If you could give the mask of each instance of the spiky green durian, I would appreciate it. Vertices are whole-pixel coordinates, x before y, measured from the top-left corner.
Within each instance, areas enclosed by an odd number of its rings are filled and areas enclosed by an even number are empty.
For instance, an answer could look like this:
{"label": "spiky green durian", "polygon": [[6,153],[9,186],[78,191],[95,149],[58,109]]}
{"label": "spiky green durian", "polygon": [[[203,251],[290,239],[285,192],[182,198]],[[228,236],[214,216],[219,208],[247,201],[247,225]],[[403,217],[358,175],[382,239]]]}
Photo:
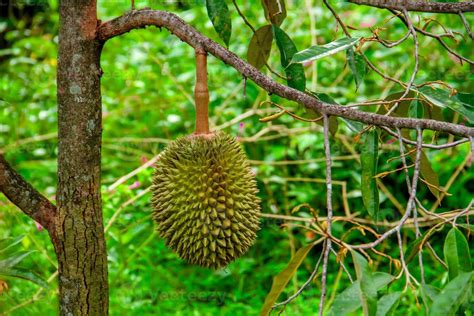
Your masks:
{"label": "spiky green durian", "polygon": [[216,133],[192,135],[180,138],[170,143],[160,156],[153,175],[152,198],[153,214],[160,236],[164,238],[167,245],[171,248],[183,259],[190,263],[213,268],[224,267],[247,251],[254,241],[259,227],[260,209],[256,183],[245,154],[235,138],[221,132]]}

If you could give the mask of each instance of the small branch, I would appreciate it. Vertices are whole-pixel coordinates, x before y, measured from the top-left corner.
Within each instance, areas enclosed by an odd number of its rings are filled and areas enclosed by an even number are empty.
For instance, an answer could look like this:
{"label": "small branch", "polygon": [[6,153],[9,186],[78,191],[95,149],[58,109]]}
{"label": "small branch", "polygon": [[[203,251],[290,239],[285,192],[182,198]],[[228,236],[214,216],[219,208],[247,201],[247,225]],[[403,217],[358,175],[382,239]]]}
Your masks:
{"label": "small branch", "polygon": [[[421,28],[413,26],[413,27],[417,32],[426,36],[431,37],[435,39],[451,54],[456,57],[461,61],[465,61],[470,64],[474,64],[474,61],[471,60],[457,53],[452,49],[443,41],[442,37],[444,36],[448,36],[448,34],[442,34],[440,35],[429,32]],[[393,14],[399,18],[404,24],[408,26],[408,24],[406,20],[402,15],[398,13],[393,10],[390,10]],[[448,37],[453,37],[452,35]]]}
{"label": "small branch", "polygon": [[275,94],[283,98],[294,101],[318,112],[324,114],[336,116],[365,123],[371,125],[414,129],[419,128],[440,131],[456,135],[467,136],[474,136],[474,128],[450,123],[426,119],[399,118],[364,112],[359,110],[325,103],[309,95],[278,83],[268,77],[233,53],[200,33],[177,16],[171,13],[162,11],[145,9],[138,10],[101,24],[97,31],[97,38],[104,42],[111,38],[121,35],[134,29],[142,28],[152,25],[166,28],[183,41],[195,48],[201,48],[233,67],[245,77],[250,79],[271,94]]}
{"label": "small branch", "polygon": [[[465,138],[456,141],[440,145],[426,144],[423,143],[422,146],[423,148],[438,149],[436,150],[443,149],[454,147],[464,143],[469,142],[469,138]],[[400,138],[395,132],[390,129],[385,127],[380,127],[384,130],[389,134],[395,137],[399,137],[399,139],[403,141],[403,143],[411,145],[416,145],[416,142],[402,137]]]}
{"label": "small branch", "polygon": [[472,33],[468,23],[463,13],[461,12],[459,12],[459,15],[465,27],[468,34],[472,41],[473,39],[474,41],[474,34]]}
{"label": "small branch", "polygon": [[[404,16],[407,23],[407,26],[413,38],[414,44],[414,54],[415,62],[414,69],[409,81],[403,94],[400,98],[401,99],[405,98],[409,93],[418,72],[419,60],[419,45],[417,37],[417,35],[407,11],[404,8],[403,12],[403,16]],[[399,103],[397,102],[385,115],[389,115],[395,111],[398,107]]]}
{"label": "small branch", "polygon": [[12,168],[4,158],[3,155],[0,155],[0,191],[15,205],[19,208],[27,215],[47,229],[51,233],[54,227],[54,220],[57,212],[56,207],[45,197],[36,190]]}
{"label": "small branch", "polygon": [[393,228],[387,231],[383,234],[376,240],[370,243],[355,245],[345,245],[349,248],[356,249],[367,249],[375,247],[394,233],[400,231],[403,226],[411,214],[411,212],[414,207],[416,196],[418,180],[419,180],[421,155],[422,151],[422,130],[417,128],[417,140],[416,153],[415,164],[412,183],[409,189],[409,194],[410,194],[405,213],[397,225]]}
{"label": "small branch", "polygon": [[460,12],[474,12],[474,2],[463,2],[451,3],[420,1],[406,1],[392,0],[388,1],[372,0],[349,0],[349,2],[359,5],[363,5],[386,9],[401,11],[405,10],[410,11],[433,13],[438,13],[457,14]]}
{"label": "small branch", "polygon": [[[279,306],[286,305],[292,301],[300,295],[303,291],[313,280],[318,272],[322,257],[322,255],[321,254],[310,276],[307,280],[294,294],[289,297],[284,301],[277,303],[271,308],[274,309]],[[315,244],[319,243],[319,240],[315,242]]]}
{"label": "small branch", "polygon": [[[332,230],[332,218],[333,214],[332,199],[332,171],[331,154],[329,138],[329,117],[325,114],[323,115],[324,129],[324,144],[326,160],[326,177],[327,199],[326,203],[327,205],[327,232],[328,236],[331,236]],[[319,304],[319,315],[322,316],[324,309],[324,303],[326,295],[327,277],[329,255],[332,248],[331,239],[327,237],[325,245],[323,261],[322,272],[322,277],[321,284],[322,282],[321,296]]]}
{"label": "small branch", "polygon": [[323,2],[327,8],[331,11],[332,14],[335,18],[337,22],[341,27],[345,35],[350,38],[351,36],[346,26],[342,21],[337,13],[331,6],[328,2],[327,0],[323,0]]}

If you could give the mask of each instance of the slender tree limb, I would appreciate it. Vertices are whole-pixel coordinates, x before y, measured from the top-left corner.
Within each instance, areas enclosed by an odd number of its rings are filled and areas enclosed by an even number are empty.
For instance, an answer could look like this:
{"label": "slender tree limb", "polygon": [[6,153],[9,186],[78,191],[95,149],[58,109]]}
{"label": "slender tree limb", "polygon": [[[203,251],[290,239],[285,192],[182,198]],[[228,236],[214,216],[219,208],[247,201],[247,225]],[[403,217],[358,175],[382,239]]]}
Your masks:
{"label": "slender tree limb", "polygon": [[[333,215],[332,194],[332,168],[331,153],[329,139],[329,117],[325,114],[323,115],[324,123],[324,143],[326,162],[326,188],[327,194],[326,198],[327,216],[327,233],[330,237],[332,233],[332,219]],[[323,259],[322,273],[321,284],[322,284],[321,295],[319,305],[318,315],[322,316],[324,312],[324,306],[325,300],[327,293],[327,277],[330,251],[332,248],[331,238],[326,239],[324,254]]]}
{"label": "slender tree limb", "polygon": [[447,3],[439,2],[417,1],[409,1],[391,0],[387,1],[375,0],[349,0],[349,2],[360,5],[364,5],[374,7],[402,11],[404,10],[411,11],[433,13],[437,13],[458,14],[461,12],[474,12],[474,2],[465,2]]}
{"label": "slender tree limb", "polygon": [[0,191],[15,205],[19,208],[27,215],[47,229],[51,233],[54,226],[54,220],[57,212],[56,207],[45,197],[35,189],[11,167],[2,155],[0,155]]}
{"label": "slender tree limb", "polygon": [[183,41],[195,48],[201,48],[228,64],[245,76],[270,93],[296,102],[324,114],[338,116],[372,125],[383,126],[395,128],[426,129],[440,131],[456,135],[467,136],[474,136],[474,128],[459,125],[450,123],[426,119],[399,118],[370,113],[342,106],[324,103],[309,95],[278,83],[268,77],[233,53],[200,33],[177,16],[171,13],[157,10],[144,9],[130,12],[120,17],[101,24],[97,30],[97,36],[99,40],[104,42],[112,38],[133,30],[153,25],[159,27],[164,27]]}
{"label": "slender tree limb", "polygon": [[469,24],[464,15],[462,12],[459,12],[459,15],[465,27],[468,34],[472,41],[473,39],[474,41],[474,35],[471,31]]}

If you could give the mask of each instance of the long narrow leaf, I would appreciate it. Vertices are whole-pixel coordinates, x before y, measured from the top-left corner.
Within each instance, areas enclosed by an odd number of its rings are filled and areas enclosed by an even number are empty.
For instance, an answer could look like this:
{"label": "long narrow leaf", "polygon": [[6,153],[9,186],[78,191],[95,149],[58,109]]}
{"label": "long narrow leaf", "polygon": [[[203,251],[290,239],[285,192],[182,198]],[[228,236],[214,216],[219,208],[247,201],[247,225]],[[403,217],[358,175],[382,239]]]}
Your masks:
{"label": "long narrow leaf", "polygon": [[2,253],[18,244],[24,239],[25,235],[20,235],[20,236],[13,238],[0,239],[0,253]]}
{"label": "long narrow leaf", "polygon": [[11,269],[6,269],[0,270],[0,276],[5,277],[11,277],[23,279],[34,283],[42,287],[47,288],[48,286],[47,282],[43,279],[35,274],[29,271],[23,269],[15,268],[9,268]]}
{"label": "long narrow leaf", "polygon": [[274,304],[280,295],[303,261],[309,252],[314,246],[315,244],[313,243],[299,249],[295,254],[285,269],[276,276],[275,275],[271,289],[265,300],[264,304],[260,313],[261,316],[267,316],[270,312]]}
{"label": "long narrow leaf", "polygon": [[436,106],[444,108],[445,107],[452,109],[452,110],[461,114],[467,118],[469,122],[474,123],[474,109],[468,102],[468,98],[464,96],[464,94],[461,95],[461,99],[450,95],[447,91],[441,89],[433,88],[427,86],[423,86],[417,90],[432,104]]}
{"label": "long narrow leaf", "polygon": [[291,87],[301,91],[305,91],[306,81],[304,69],[301,64],[290,64],[291,59],[297,50],[295,45],[291,39],[282,29],[275,25],[273,25],[274,33],[277,45],[280,51],[281,59],[281,65],[285,68],[285,72],[287,79],[287,84]]}
{"label": "long narrow leaf", "polygon": [[29,255],[35,251],[29,251],[27,252],[20,252],[12,255],[5,259],[1,260],[0,261],[0,273],[3,269],[7,269],[15,266],[18,264]]}
{"label": "long narrow leaf", "polygon": [[362,140],[362,147],[360,160],[361,162],[361,188],[363,203],[367,211],[374,221],[378,221],[379,201],[379,194],[376,179],[373,177],[377,174],[378,166],[378,134],[375,129],[371,129],[364,134]]}
{"label": "long narrow leaf", "polygon": [[293,57],[291,61],[293,63],[302,63],[323,58],[347,49],[355,45],[359,42],[360,38],[342,38],[324,45],[318,46],[313,46],[297,53]]}
{"label": "long narrow leaf", "polygon": [[208,15],[215,29],[219,36],[224,42],[228,47],[229,45],[232,29],[230,14],[228,7],[225,0],[206,0],[206,4]]}

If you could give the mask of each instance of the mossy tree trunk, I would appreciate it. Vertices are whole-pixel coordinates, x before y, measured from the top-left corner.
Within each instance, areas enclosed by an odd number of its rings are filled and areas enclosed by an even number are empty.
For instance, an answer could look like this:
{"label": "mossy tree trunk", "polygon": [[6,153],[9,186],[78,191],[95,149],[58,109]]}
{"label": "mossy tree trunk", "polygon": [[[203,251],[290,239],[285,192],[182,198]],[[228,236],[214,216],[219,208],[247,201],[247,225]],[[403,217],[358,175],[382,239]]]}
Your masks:
{"label": "mossy tree trunk", "polygon": [[57,82],[58,88],[58,136],[59,140],[58,157],[58,181],[57,202],[58,214],[55,221],[55,229],[53,241],[59,264],[59,295],[61,315],[108,315],[108,286],[106,245],[104,235],[100,190],[101,170],[101,104],[100,83],[101,71],[99,62],[102,44],[95,38],[98,21],[96,15],[96,0],[63,0],[60,4],[60,22]]}

